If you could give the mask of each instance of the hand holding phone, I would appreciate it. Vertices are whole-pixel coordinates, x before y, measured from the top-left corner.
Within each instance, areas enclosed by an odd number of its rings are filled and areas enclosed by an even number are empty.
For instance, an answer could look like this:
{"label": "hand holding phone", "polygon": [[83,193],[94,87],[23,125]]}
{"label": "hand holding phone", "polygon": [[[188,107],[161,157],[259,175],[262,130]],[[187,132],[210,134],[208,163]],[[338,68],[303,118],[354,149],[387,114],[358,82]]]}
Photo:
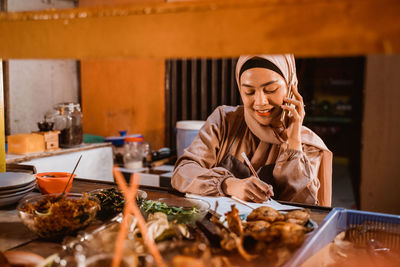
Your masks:
{"label": "hand holding phone", "polygon": [[[292,85],[288,91],[288,96],[284,100],[284,104],[280,106],[283,109],[281,117],[283,126],[285,127],[284,131],[287,138],[288,147],[297,150],[301,150],[301,130],[303,121],[305,114],[303,98],[299,93],[296,86]],[[290,117],[287,116],[290,111]]]}
{"label": "hand holding phone", "polygon": [[[286,119],[288,115],[289,110],[282,110],[281,116],[280,120],[282,124],[285,129],[288,127],[287,119]],[[286,97],[292,99],[294,94],[293,95],[292,86],[291,82],[289,82],[288,87],[288,92]],[[289,106],[290,104],[291,103],[285,102],[283,105]]]}

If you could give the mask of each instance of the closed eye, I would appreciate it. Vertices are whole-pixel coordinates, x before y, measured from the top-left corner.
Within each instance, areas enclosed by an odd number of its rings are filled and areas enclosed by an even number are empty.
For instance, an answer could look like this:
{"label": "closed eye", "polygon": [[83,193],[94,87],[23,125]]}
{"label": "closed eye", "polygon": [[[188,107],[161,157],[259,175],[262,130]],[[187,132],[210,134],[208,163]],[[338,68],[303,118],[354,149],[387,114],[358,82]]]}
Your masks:
{"label": "closed eye", "polygon": [[276,88],[272,90],[269,89],[269,90],[265,88],[264,87],[264,91],[263,89],[264,93],[269,94],[271,94],[277,91],[279,88]]}

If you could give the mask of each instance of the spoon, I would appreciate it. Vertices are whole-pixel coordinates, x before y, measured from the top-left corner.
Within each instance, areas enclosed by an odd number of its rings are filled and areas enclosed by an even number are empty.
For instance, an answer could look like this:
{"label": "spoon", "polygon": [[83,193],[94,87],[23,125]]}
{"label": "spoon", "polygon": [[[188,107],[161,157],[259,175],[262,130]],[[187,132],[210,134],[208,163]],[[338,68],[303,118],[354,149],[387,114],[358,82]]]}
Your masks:
{"label": "spoon", "polygon": [[74,168],[72,174],[71,172],[71,176],[70,176],[68,181],[63,191],[62,196],[64,196],[66,190],[70,182],[72,177],[73,177],[75,171],[82,157],[82,155],[81,155],[78,160]]}

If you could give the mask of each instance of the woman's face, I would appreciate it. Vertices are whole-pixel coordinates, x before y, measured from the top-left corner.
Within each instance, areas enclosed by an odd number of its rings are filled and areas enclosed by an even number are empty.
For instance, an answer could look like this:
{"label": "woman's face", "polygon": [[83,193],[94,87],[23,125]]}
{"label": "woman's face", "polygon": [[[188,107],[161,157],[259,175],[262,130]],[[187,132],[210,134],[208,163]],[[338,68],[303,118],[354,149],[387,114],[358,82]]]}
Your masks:
{"label": "woman's face", "polygon": [[271,70],[264,68],[252,68],[243,72],[240,78],[240,94],[245,107],[249,111],[250,115],[254,117],[259,124],[268,125],[276,118],[280,116],[282,109],[279,107],[283,104],[283,100],[287,93],[287,84],[281,75]]}

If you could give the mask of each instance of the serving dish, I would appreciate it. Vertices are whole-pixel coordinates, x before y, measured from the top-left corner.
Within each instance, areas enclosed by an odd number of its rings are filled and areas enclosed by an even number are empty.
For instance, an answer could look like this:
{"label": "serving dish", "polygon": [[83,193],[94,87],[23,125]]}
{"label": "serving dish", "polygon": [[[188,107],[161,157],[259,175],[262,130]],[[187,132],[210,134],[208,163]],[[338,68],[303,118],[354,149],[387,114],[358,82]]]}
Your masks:
{"label": "serving dish", "polygon": [[[111,218],[122,212],[125,204],[125,200],[123,194],[119,189],[115,188],[107,188],[103,189],[98,189],[88,192],[88,194],[97,198],[98,198],[101,208],[97,214],[97,218],[101,220],[106,220]],[[136,197],[136,201],[139,207],[143,200],[147,199],[147,194],[145,191],[138,189]]]}
{"label": "serving dish", "polygon": [[94,219],[99,208],[99,204],[97,198],[84,194],[49,194],[47,195],[39,195],[24,199],[18,204],[17,209],[18,215],[25,226],[42,238],[49,239],[59,239],[67,235],[73,234],[79,230],[85,228]]}
{"label": "serving dish", "polygon": [[160,212],[166,213],[169,221],[177,220],[180,223],[182,223],[194,225],[196,221],[202,220],[206,215],[209,211],[210,207],[209,203],[205,201],[199,199],[182,197],[177,197],[175,198],[161,198],[154,200],[148,200],[143,202],[141,206],[141,210],[145,218],[151,213]]}

